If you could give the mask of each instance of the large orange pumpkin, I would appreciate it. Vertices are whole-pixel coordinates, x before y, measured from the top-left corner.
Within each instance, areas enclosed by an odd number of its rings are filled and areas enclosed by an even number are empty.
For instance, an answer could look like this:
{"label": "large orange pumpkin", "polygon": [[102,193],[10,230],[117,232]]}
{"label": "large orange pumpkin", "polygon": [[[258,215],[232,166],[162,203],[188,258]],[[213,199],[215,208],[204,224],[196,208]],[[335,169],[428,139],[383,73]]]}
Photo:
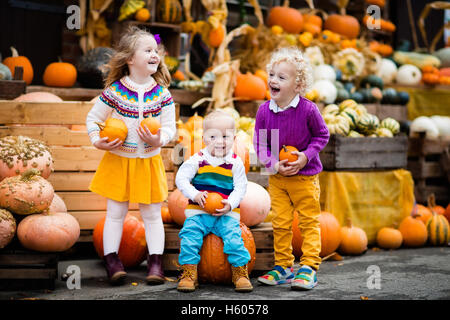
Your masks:
{"label": "large orange pumpkin", "polygon": [[402,220],[399,227],[399,231],[401,232],[403,239],[403,245],[409,247],[421,247],[426,243],[428,236],[427,228],[423,222],[415,216],[408,216]]}
{"label": "large orange pumpkin", "polygon": [[266,93],[266,85],[262,79],[254,75],[249,72],[245,74],[238,74],[237,76],[236,85],[234,93],[234,96],[250,100],[264,100]]}
{"label": "large orange pumpkin", "polygon": [[4,208],[16,214],[25,215],[41,212],[49,208],[54,196],[54,190],[51,184],[47,180],[42,177],[37,169],[29,169],[20,175],[6,178],[0,182],[0,207]]}
{"label": "large orange pumpkin", "polygon": [[[336,251],[340,245],[341,239],[340,225],[338,221],[334,215],[326,211],[322,211],[319,217],[320,226],[321,244],[321,248],[320,257],[324,257]],[[294,212],[294,217],[292,225],[293,236],[292,241],[293,253],[296,258],[301,257],[302,253],[301,247],[303,242],[303,239],[300,230],[298,226],[299,221],[298,218],[298,212]]]}
{"label": "large orange pumpkin", "polygon": [[11,57],[8,57],[3,60],[3,64],[7,66],[10,70],[13,78],[14,78],[15,69],[16,65],[18,67],[22,67],[23,69],[23,80],[27,83],[25,84],[30,85],[33,79],[34,75],[34,73],[32,65],[30,61],[27,57],[23,56],[20,56],[17,51],[14,47],[11,47],[12,55]]}
{"label": "large orange pumpkin", "polygon": [[168,200],[168,207],[170,214],[172,217],[175,223],[181,226],[183,225],[186,218],[185,214],[185,210],[189,202],[189,199],[183,195],[179,189],[176,189],[169,195]]}
{"label": "large orange pumpkin", "polygon": [[0,139],[0,181],[7,177],[11,177],[22,173],[30,169],[38,169],[43,178],[48,178],[53,170],[53,160],[49,148],[42,141],[23,136],[7,136]]}
{"label": "large orange pumpkin", "polygon": [[161,214],[163,222],[164,223],[170,224],[174,223],[174,221],[169,211],[168,206],[164,205],[161,208]]}
{"label": "large orange pumpkin", "polygon": [[367,249],[368,240],[365,231],[359,227],[353,226],[350,220],[348,220],[348,225],[341,228],[341,242],[339,246],[339,252],[345,255],[359,255],[365,252]]}
{"label": "large orange pumpkin", "polygon": [[271,202],[269,193],[263,187],[256,183],[248,181],[246,193],[240,204],[240,214],[241,222],[250,227],[258,224],[264,221],[270,211],[271,206]]}
{"label": "large orange pumpkin", "polygon": [[296,9],[288,7],[275,6],[270,9],[267,19],[267,24],[270,28],[275,25],[281,26],[286,32],[296,34],[300,33],[303,29],[303,17],[301,13]]}
{"label": "large orange pumpkin", "polygon": [[360,25],[358,21],[355,17],[348,15],[332,14],[327,17],[324,24],[324,29],[328,30],[346,37],[350,39],[354,39],[359,35],[360,29]]}
{"label": "large orange pumpkin", "polygon": [[124,142],[126,138],[128,133],[128,129],[124,122],[122,120],[114,118],[108,118],[105,122],[104,124],[100,123],[95,123],[99,126],[100,130],[100,134],[99,132],[101,138],[106,137],[108,138],[108,142],[115,141],[113,140],[118,139]]}
{"label": "large orange pumpkin", "polygon": [[57,87],[63,87],[68,88],[72,87],[75,83],[77,78],[77,72],[75,66],[69,63],[65,62],[55,62],[48,65],[45,70],[43,76],[43,81],[46,86]]}
{"label": "large orange pumpkin", "polygon": [[[198,273],[199,281],[204,283],[223,284],[227,284],[231,283],[232,279],[231,266],[227,259],[227,255],[223,251],[223,240],[215,235],[213,234],[209,234],[204,238],[202,247],[200,251],[201,260],[198,266]],[[256,248],[254,239],[250,229],[242,223],[240,223],[241,235],[244,242],[244,245],[250,253],[251,258],[247,265],[249,274],[253,270],[256,259]]]}
{"label": "large orange pumpkin", "polygon": [[[125,267],[131,267],[136,266],[143,262],[147,253],[147,248],[145,236],[145,230],[144,223],[134,216],[127,214],[124,221],[123,227],[123,231],[120,245],[118,255],[124,266]],[[103,247],[103,231],[106,218],[104,216],[96,225],[93,232],[93,244],[98,255],[102,260],[104,256]]]}
{"label": "large orange pumpkin", "polygon": [[305,14],[307,15],[303,15],[304,20],[303,31],[308,32],[309,32],[314,35],[319,35],[322,30],[322,20],[319,16],[311,14]]}
{"label": "large orange pumpkin", "polygon": [[62,102],[63,100],[59,97],[51,93],[47,92],[32,92],[21,95],[13,100],[13,101],[24,102]]}
{"label": "large orange pumpkin", "polygon": [[73,246],[79,238],[80,232],[80,226],[77,220],[70,214],[62,212],[47,212],[40,214],[33,214],[26,217],[18,224],[17,235],[20,242],[25,248],[42,252],[61,252],[67,250]]}

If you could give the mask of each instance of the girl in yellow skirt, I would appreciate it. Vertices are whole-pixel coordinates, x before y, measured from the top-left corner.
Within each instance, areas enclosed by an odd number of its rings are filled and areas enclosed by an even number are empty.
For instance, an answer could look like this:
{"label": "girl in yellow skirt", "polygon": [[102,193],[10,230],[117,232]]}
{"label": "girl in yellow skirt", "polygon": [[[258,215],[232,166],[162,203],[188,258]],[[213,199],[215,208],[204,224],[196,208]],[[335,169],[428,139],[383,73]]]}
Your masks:
{"label": "girl in yellow skirt", "polygon": [[[165,236],[161,213],[161,203],[167,198],[168,190],[165,170],[159,149],[171,141],[176,133],[174,102],[167,88],[171,79],[163,58],[164,54],[159,35],[153,35],[136,27],[132,27],[122,37],[109,63],[109,72],[105,82],[105,89],[88,114],[86,122],[88,133],[92,143],[97,148],[106,151],[90,185],[89,190],[107,198],[107,211],[103,234],[104,260],[108,277],[112,283],[116,284],[126,276],[123,266],[118,256],[118,252],[121,240],[124,220],[128,210],[129,202],[138,203],[145,227],[145,235],[148,248],[146,281],[150,284],[159,284],[164,282],[164,275],[162,267],[162,256]],[[103,122],[110,117],[122,120],[128,128],[128,134],[124,142],[119,140],[109,141],[107,137],[100,138],[98,122]],[[152,117],[160,122],[161,127],[156,134],[152,134],[147,127],[140,127],[141,120]]]}

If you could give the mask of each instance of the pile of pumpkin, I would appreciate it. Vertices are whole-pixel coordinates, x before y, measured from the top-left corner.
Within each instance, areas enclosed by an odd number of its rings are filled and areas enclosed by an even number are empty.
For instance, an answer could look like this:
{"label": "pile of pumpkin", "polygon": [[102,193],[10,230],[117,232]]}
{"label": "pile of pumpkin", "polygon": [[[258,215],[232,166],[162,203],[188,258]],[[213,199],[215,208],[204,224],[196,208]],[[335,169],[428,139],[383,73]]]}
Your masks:
{"label": "pile of pumpkin", "polygon": [[[449,228],[450,210],[450,204],[445,208],[434,204],[431,195],[428,208],[419,204],[415,205],[411,214],[400,221],[398,229],[391,227],[384,227],[378,230],[376,238],[376,245],[381,248],[386,249],[397,249],[402,246],[407,247],[422,247],[428,242],[429,245],[437,246],[448,245],[450,238]],[[367,236],[364,230],[356,226],[352,225],[351,220],[347,220],[347,225],[341,227],[339,222],[334,215],[328,212],[322,211],[319,218],[320,221],[321,247],[320,257],[324,258],[330,256],[336,251],[344,255],[358,255],[362,254],[367,250],[368,242]],[[298,225],[298,215],[295,211],[292,227],[293,233],[292,246],[294,255],[298,258],[302,255],[301,247],[303,240]]]}
{"label": "pile of pumpkin", "polygon": [[368,113],[366,108],[361,104],[359,104],[353,100],[349,99],[342,102],[338,105],[334,104],[327,105],[322,111],[322,115],[330,133],[349,137],[353,138],[357,138],[366,136],[371,137],[392,137],[400,132],[400,126],[399,122],[392,118],[387,118],[380,121],[377,116]]}
{"label": "pile of pumpkin", "polygon": [[71,215],[67,213],[67,209],[63,200],[56,194],[50,182],[46,180],[53,170],[53,160],[49,149],[43,142],[23,136],[7,136],[0,139],[0,249],[6,247],[14,238],[16,234],[21,245],[28,249],[43,252],[62,252],[72,247],[79,238],[80,228],[78,221]]}

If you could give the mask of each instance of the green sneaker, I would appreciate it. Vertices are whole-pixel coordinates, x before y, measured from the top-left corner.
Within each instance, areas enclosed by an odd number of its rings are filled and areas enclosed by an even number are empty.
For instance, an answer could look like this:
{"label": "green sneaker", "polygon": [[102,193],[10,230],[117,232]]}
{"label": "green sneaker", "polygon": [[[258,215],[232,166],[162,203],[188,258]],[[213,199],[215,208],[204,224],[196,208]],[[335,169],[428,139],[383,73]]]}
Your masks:
{"label": "green sneaker", "polygon": [[317,282],[318,284],[316,271],[311,268],[311,267],[306,265],[302,265],[291,282],[291,289],[296,290],[309,290],[314,288],[317,284]]}
{"label": "green sneaker", "polygon": [[280,266],[275,266],[272,270],[266,273],[266,274],[257,278],[258,282],[268,285],[275,285],[287,283],[290,283],[291,281],[294,277],[293,269],[292,267],[288,267],[284,269]]}

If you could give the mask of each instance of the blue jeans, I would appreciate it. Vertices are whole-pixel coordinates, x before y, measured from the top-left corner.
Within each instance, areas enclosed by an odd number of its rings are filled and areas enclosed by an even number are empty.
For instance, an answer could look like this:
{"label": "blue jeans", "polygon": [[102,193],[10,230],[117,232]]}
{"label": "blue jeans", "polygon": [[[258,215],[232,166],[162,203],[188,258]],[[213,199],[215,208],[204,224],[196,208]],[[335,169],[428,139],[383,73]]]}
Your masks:
{"label": "blue jeans", "polygon": [[185,221],[183,227],[178,235],[181,239],[180,246],[179,265],[190,264],[198,264],[201,258],[199,252],[202,246],[204,237],[210,233],[213,233],[222,239],[224,243],[224,253],[228,255],[228,260],[231,265],[235,267],[243,266],[247,264],[251,257],[248,251],[245,247],[241,235],[239,221],[228,216],[215,217],[209,214],[200,214],[189,217]]}

